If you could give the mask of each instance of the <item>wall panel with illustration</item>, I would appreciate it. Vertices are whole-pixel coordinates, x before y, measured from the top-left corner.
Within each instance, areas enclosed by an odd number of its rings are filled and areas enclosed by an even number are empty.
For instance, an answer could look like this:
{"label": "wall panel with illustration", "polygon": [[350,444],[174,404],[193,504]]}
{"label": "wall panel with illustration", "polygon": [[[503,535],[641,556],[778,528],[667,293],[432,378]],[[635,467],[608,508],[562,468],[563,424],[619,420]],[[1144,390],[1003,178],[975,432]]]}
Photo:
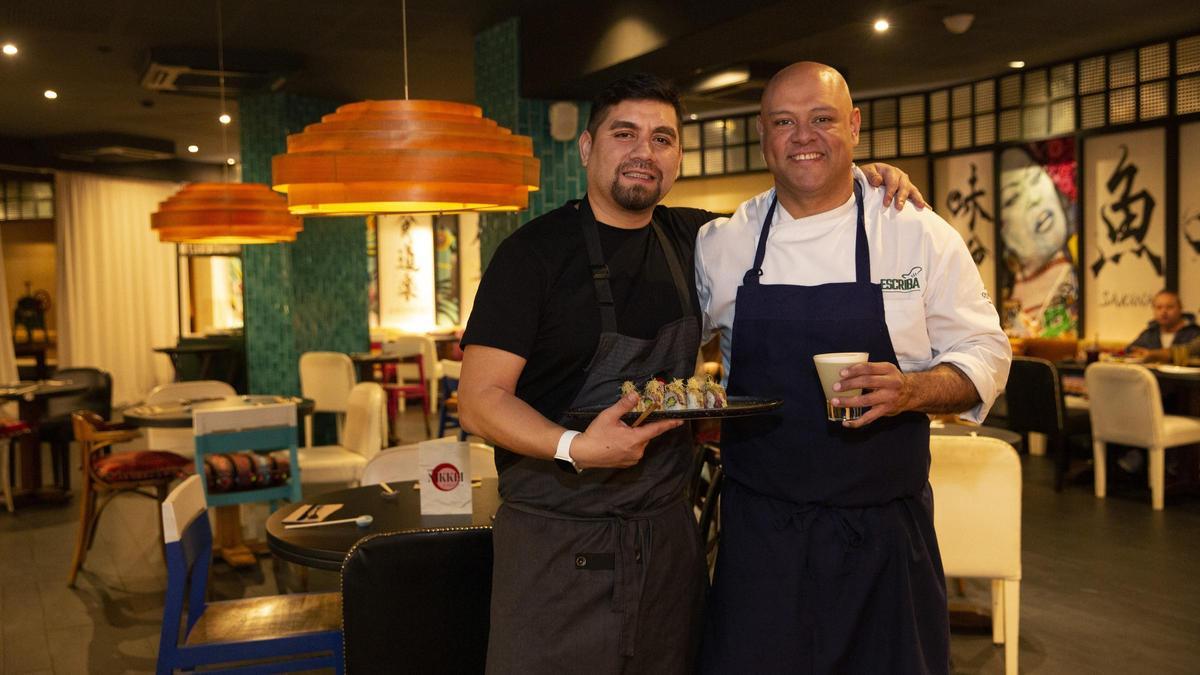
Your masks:
{"label": "wall panel with illustration", "polygon": [[1166,286],[1165,189],[1165,129],[1157,128],[1087,138],[1084,146],[1085,168],[1084,174],[1085,200],[1084,220],[1086,256],[1084,266],[1088,333],[1112,340],[1131,340],[1138,335],[1152,316],[1151,306],[1154,294]]}
{"label": "wall panel with illustration", "polygon": [[935,211],[952,225],[963,237],[979,270],[989,295],[996,301],[999,296],[996,291],[996,245],[993,155],[990,151],[938,158],[934,163],[933,173],[934,179]]}
{"label": "wall panel with illustration", "polygon": [[1180,126],[1178,155],[1179,159],[1178,243],[1179,289],[1185,311],[1197,312],[1200,308],[1200,121]]}

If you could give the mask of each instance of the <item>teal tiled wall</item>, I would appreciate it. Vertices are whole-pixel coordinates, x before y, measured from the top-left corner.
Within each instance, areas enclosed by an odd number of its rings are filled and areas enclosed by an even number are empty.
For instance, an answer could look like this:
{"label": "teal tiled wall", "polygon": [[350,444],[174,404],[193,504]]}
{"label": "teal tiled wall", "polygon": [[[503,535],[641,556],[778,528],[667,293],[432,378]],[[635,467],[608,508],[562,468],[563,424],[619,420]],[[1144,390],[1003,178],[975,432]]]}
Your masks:
{"label": "teal tiled wall", "polygon": [[[549,134],[548,110],[553,101],[520,98],[520,82],[519,21],[515,17],[481,32],[475,37],[475,77],[476,101],[483,109],[484,115],[519,134],[533,138],[534,152],[541,162],[540,173],[541,189],[530,194],[529,210],[516,214],[482,214],[480,221],[481,261],[485,268],[499,243],[523,223],[558,207],[568,200],[582,196],[586,189],[586,175],[579,162],[576,140],[562,142],[553,140]],[[589,105],[579,102],[578,130],[582,131],[586,123]]]}
{"label": "teal tiled wall", "polygon": [[[298,358],[302,352],[317,350],[350,352],[365,350],[368,346],[366,233],[364,218],[307,218],[295,243],[243,247],[246,342],[249,390],[254,393],[299,394]],[[271,157],[286,150],[286,138],[337,107],[331,102],[280,93],[249,94],[238,99],[243,181],[271,184]]]}

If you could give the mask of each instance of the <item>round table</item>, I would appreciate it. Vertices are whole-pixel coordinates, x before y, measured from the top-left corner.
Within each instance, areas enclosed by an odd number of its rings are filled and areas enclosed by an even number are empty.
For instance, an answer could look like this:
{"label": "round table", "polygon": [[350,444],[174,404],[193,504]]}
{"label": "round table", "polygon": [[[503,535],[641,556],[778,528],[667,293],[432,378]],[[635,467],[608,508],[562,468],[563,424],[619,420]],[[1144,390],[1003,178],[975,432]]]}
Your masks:
{"label": "round table", "polygon": [[[435,532],[444,528],[473,526],[490,528],[501,501],[498,491],[498,479],[485,477],[473,490],[473,513],[469,515],[421,515],[420,510],[420,494],[415,481],[388,482],[398,495],[386,498],[379,484],[330,492],[305,500],[303,505],[288,504],[271,515],[266,522],[267,543],[271,551],[281,559],[313,568],[340,571],[343,560],[356,542],[364,536],[381,533],[422,530]],[[285,529],[282,521],[302,506],[331,503],[341,503],[343,507],[326,519],[336,519],[370,514],[374,520],[368,527],[359,527],[352,523],[307,528]]]}
{"label": "round table", "polygon": [[995,438],[1010,444],[1019,451],[1023,443],[1021,435],[1011,430],[995,427],[979,425],[980,426],[950,423],[937,427],[931,426],[931,435],[940,436],[981,436]]}
{"label": "round table", "polygon": [[125,422],[142,427],[169,428],[186,428],[192,426],[192,411],[209,407],[231,408],[240,407],[249,408],[264,405],[280,403],[296,403],[298,415],[305,416],[311,414],[315,405],[313,399],[270,395],[250,395],[207,399],[183,400],[171,405],[138,405],[123,410],[123,418]]}
{"label": "round table", "polygon": [[[52,398],[79,393],[87,389],[89,385],[63,380],[45,380],[21,382],[0,386],[0,400],[18,401],[19,418],[35,430],[45,417],[48,400]],[[69,499],[69,492],[61,488],[42,488],[40,440],[37,433],[24,434],[19,440],[21,472],[19,488],[13,494],[13,501],[22,505],[39,502],[60,503]]]}

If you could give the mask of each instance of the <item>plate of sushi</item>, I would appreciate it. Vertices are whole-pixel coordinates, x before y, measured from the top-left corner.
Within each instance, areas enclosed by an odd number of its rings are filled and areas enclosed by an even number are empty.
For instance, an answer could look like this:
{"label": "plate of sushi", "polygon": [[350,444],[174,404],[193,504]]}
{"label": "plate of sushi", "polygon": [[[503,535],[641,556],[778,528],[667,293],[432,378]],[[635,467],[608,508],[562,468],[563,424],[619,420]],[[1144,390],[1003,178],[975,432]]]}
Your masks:
{"label": "plate of sushi", "polygon": [[[710,377],[693,377],[687,380],[678,379],[668,382],[656,378],[648,381],[640,388],[632,381],[623,382],[619,392],[620,397],[633,392],[639,396],[639,402],[633,411],[621,418],[627,422],[667,419],[697,419],[735,417],[762,414],[778,408],[782,403],[782,399],[772,399],[743,396],[728,396],[722,386]],[[577,408],[566,411],[568,416],[584,418],[595,416],[613,404]]]}

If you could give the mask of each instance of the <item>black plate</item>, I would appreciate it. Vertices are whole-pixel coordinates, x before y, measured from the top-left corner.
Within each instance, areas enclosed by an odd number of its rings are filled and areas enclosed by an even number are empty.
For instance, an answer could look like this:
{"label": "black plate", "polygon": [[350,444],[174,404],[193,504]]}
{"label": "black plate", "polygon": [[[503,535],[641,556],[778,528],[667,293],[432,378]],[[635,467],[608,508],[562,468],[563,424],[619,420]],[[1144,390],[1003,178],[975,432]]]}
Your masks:
{"label": "black plate", "polygon": [[[777,408],[783,404],[782,399],[768,399],[744,396],[730,396],[728,400],[728,407],[724,408],[658,411],[652,412],[645,421],[653,421],[667,419],[681,419],[685,420],[723,418],[748,416],[764,414]],[[584,418],[593,418],[612,404],[570,409],[566,414],[571,417]],[[628,423],[635,421],[642,413],[632,411],[621,418]]]}

